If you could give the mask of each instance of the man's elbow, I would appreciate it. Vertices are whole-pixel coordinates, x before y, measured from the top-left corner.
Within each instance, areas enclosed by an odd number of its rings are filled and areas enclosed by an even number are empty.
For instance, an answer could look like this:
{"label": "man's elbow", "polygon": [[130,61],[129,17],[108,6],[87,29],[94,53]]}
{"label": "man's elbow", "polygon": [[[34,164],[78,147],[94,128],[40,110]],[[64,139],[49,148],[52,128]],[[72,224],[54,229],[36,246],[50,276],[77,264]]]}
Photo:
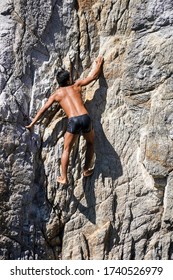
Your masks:
{"label": "man's elbow", "polygon": [[91,80],[93,81],[97,79],[98,77],[98,73],[93,74],[91,76]]}

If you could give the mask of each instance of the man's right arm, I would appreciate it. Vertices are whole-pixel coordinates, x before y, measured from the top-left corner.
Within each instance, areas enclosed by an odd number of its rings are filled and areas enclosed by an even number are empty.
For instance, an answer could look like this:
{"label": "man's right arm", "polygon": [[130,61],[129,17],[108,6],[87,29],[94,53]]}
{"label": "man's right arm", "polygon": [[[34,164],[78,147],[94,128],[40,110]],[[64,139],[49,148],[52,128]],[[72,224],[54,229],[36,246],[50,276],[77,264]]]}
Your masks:
{"label": "man's right arm", "polygon": [[76,86],[85,86],[92,82],[93,81],[97,79],[100,73],[102,64],[103,63],[103,59],[100,55],[95,61],[96,62],[96,66],[93,70],[89,75],[87,78],[79,80],[78,79],[75,83]]}
{"label": "man's right arm", "polygon": [[34,118],[30,124],[26,126],[25,127],[29,129],[33,127],[33,126],[41,117],[46,110],[52,105],[55,100],[55,98],[53,94],[52,96],[50,96],[48,100],[43,107],[39,110]]}

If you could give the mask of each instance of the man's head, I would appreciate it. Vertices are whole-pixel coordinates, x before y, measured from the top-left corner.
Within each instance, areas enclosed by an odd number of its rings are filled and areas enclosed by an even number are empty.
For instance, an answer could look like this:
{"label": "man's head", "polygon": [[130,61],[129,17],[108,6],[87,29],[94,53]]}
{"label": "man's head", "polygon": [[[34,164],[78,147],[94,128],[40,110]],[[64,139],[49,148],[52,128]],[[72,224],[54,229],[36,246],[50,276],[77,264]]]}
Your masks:
{"label": "man's head", "polygon": [[68,71],[64,70],[60,70],[56,75],[56,78],[60,87],[64,87],[69,85],[70,79],[70,73]]}

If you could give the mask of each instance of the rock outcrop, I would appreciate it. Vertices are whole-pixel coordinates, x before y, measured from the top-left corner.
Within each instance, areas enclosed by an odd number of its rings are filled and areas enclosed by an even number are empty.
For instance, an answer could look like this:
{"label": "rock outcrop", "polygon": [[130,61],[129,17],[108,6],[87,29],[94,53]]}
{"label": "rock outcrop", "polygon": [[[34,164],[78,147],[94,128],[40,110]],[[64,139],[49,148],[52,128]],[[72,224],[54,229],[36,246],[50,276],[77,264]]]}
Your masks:
{"label": "rock outcrop", "polygon": [[[173,259],[173,126],[173,2],[169,0],[106,0],[77,0],[5,0],[0,2],[0,93],[0,226],[0,259],[120,259],[126,260],[135,259],[140,260]],[[95,131],[95,172],[90,178],[83,178],[82,170],[85,154],[85,142],[81,135],[71,154],[68,173],[69,181],[68,187],[57,185],[56,179],[60,171],[60,162],[66,125],[66,117],[57,104],[53,105],[31,132],[24,128],[44,103],[56,87],[55,74],[59,67],[71,68],[74,79],[88,75],[93,61],[100,54],[104,56],[103,71],[97,81],[84,89],[83,98],[92,118]]]}

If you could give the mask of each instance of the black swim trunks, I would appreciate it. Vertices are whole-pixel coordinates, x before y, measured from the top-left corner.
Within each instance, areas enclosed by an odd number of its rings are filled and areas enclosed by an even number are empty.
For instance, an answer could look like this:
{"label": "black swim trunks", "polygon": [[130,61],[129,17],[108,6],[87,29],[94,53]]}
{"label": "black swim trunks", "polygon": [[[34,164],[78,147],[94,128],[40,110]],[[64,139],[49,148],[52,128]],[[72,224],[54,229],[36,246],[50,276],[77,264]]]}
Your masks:
{"label": "black swim trunks", "polygon": [[75,134],[79,134],[80,132],[85,133],[89,133],[91,131],[92,127],[92,122],[90,116],[87,114],[82,115],[73,117],[72,117],[68,119],[67,130],[70,133]]}

